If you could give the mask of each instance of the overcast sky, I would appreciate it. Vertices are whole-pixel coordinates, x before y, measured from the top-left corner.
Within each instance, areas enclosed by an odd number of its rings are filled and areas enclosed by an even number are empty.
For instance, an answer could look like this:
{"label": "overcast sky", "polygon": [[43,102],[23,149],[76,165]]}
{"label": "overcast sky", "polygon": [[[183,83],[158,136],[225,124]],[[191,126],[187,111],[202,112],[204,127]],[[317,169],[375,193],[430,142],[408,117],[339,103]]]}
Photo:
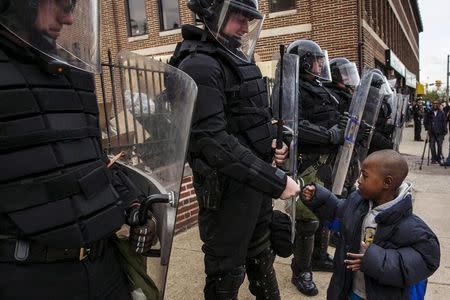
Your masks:
{"label": "overcast sky", "polygon": [[423,31],[420,35],[420,83],[431,83],[438,79],[443,82],[443,86],[446,85],[447,57],[450,53],[450,0],[418,0],[419,4],[423,26]]}

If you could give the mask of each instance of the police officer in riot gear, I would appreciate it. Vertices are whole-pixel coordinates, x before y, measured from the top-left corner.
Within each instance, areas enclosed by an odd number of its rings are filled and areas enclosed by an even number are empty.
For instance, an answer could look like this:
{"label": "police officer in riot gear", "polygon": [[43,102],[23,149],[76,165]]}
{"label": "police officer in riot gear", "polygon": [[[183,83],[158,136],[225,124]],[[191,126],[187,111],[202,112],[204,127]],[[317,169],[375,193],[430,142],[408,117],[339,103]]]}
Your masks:
{"label": "police officer in riot gear", "polygon": [[[131,299],[126,279],[114,255],[110,238],[125,222],[128,212],[138,209],[140,204],[135,201],[137,191],[125,175],[117,169],[107,167],[108,160],[102,151],[94,80],[92,74],[99,65],[97,20],[98,2],[90,0],[34,0],[24,1],[0,0],[0,97],[2,104],[0,115],[0,163],[2,167],[0,180],[0,299]],[[153,230],[143,228],[131,228],[132,244],[137,252],[147,251]],[[76,43],[88,50],[77,55],[71,50]]]}
{"label": "police officer in riot gear", "polygon": [[385,149],[394,149],[394,144],[392,138],[393,133],[395,128],[394,125],[388,123],[388,121],[392,115],[392,109],[388,101],[389,96],[384,96],[382,101],[377,120],[375,126],[368,153],[369,154],[373,152]]}
{"label": "police officer in riot gear", "polygon": [[[339,101],[323,86],[322,81],[331,81],[327,54],[315,42],[308,40],[297,40],[289,45],[287,52],[299,55],[300,74],[299,87],[299,154],[300,158],[299,173],[304,182],[323,182],[327,185],[331,184],[331,154],[336,152],[339,145],[343,143],[344,126],[339,125],[340,115],[338,111]],[[299,201],[297,205],[296,219],[297,219],[294,255],[291,266],[293,273],[292,282],[298,288],[300,292],[306,295],[316,295],[318,291],[313,279],[311,270],[333,271],[332,259],[327,252],[329,231],[321,224],[313,213]]]}
{"label": "police officer in riot gear", "polygon": [[[281,170],[271,165],[274,155],[274,141],[275,131],[272,125],[265,79],[253,61],[253,51],[262,25],[263,15],[259,12],[257,0],[220,0],[214,1],[190,0],[188,6],[206,26],[203,30],[191,25],[182,26],[183,40],[177,47],[171,62],[192,77],[198,85],[198,95],[192,123],[188,160],[193,172],[195,189],[199,203],[199,229],[205,255],[206,284],[204,289],[205,299],[237,299],[238,290],[247,272],[250,291],[259,299],[281,299],[273,265],[275,256],[270,241],[270,226],[272,211],[272,197],[286,199],[298,192],[299,186]],[[275,152],[275,162],[279,165],[283,163],[287,153],[287,145]]]}
{"label": "police officer in riot gear", "polygon": [[339,103],[339,112],[343,114],[348,111],[352,98],[354,91],[360,80],[356,64],[351,62],[347,59],[343,57],[338,57],[330,60],[330,67],[332,82],[325,82],[324,84],[333,95],[338,99]]}

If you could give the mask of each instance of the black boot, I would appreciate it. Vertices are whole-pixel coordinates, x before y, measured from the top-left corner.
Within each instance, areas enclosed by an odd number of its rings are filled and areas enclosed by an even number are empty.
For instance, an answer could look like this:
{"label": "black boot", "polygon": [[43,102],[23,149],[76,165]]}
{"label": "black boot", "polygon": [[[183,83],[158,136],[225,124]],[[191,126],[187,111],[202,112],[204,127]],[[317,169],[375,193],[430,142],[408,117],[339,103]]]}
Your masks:
{"label": "black boot", "polygon": [[319,225],[318,221],[313,221],[303,222],[299,221],[296,225],[297,231],[294,246],[294,256],[292,260],[291,267],[293,273],[291,282],[293,283],[302,294],[309,296],[313,296],[318,294],[318,290],[313,280],[313,276],[311,270],[311,260],[314,244],[314,233]]}
{"label": "black boot", "polygon": [[252,294],[256,296],[256,300],[280,300],[280,294],[276,277],[275,271],[273,267],[273,263],[275,259],[275,255],[272,249],[268,248],[255,257],[247,258],[246,263],[246,271],[248,276],[249,282],[249,289]]}
{"label": "black boot", "polygon": [[314,271],[333,272],[333,260],[332,256],[328,254],[327,250],[328,250],[329,237],[330,233],[327,227],[323,226],[323,224],[321,224],[316,232],[314,240],[314,248],[311,265],[312,265],[312,270]]}
{"label": "black boot", "polygon": [[243,282],[245,277],[245,269],[243,266],[239,266],[230,272],[226,274],[215,276],[206,276],[206,284],[204,290],[205,300],[237,300],[239,288]]}

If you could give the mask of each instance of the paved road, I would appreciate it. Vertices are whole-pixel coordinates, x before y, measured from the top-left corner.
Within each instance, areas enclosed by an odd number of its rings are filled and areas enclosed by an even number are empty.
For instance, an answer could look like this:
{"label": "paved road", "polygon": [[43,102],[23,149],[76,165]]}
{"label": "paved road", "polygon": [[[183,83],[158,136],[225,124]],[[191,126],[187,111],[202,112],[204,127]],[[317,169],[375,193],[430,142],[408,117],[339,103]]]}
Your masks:
{"label": "paved road", "polygon": [[[426,299],[433,300],[439,300],[448,299],[450,294],[450,218],[446,212],[450,212],[450,170],[434,165],[427,166],[426,156],[423,168],[419,171],[420,159],[424,142],[413,142],[413,130],[411,126],[404,130],[404,137],[399,151],[407,158],[411,171],[406,179],[413,183],[414,200],[414,212],[424,219],[435,232],[439,238],[441,245],[441,251],[442,255],[440,268],[429,280],[428,290]],[[168,283],[166,287],[166,300],[179,300],[203,299],[202,291],[204,282],[203,263],[203,255],[201,251],[201,243],[199,239],[198,228],[194,227],[186,232],[177,235],[174,240],[168,275]],[[290,282],[290,259],[283,259],[277,258],[275,264],[282,299],[290,300],[297,299],[326,299],[326,290],[330,277],[330,273],[314,272],[314,277],[319,289],[319,295],[315,297],[307,297],[300,294]],[[246,280],[240,290],[239,300],[255,299],[248,291],[248,282]],[[444,144],[444,154],[448,156],[448,136]]]}

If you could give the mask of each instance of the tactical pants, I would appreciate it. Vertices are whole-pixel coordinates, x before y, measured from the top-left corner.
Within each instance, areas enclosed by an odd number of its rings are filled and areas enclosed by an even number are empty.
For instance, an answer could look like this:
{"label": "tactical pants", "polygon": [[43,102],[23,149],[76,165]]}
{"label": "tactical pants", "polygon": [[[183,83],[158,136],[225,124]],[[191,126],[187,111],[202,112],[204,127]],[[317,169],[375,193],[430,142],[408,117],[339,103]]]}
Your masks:
{"label": "tactical pants", "polygon": [[[219,209],[215,210],[202,208],[200,202],[199,221],[199,226],[200,236],[203,242],[202,250],[205,254],[204,258],[207,286],[213,286],[211,282],[218,277],[227,276],[230,274],[237,278],[233,282],[238,282],[238,271],[241,266],[245,265],[247,257],[255,257],[266,249],[270,247],[270,231],[269,227],[272,214],[272,203],[271,198],[261,193],[246,185],[229,178],[227,178],[223,184],[223,188],[222,197]],[[209,292],[205,288],[205,296],[214,294]]]}
{"label": "tactical pants", "polygon": [[131,300],[131,296],[126,278],[115,257],[113,248],[108,244],[102,256],[92,260],[88,257],[82,261],[74,261],[47,263],[26,264],[4,263],[0,263],[0,299],[22,299],[47,300]]}

